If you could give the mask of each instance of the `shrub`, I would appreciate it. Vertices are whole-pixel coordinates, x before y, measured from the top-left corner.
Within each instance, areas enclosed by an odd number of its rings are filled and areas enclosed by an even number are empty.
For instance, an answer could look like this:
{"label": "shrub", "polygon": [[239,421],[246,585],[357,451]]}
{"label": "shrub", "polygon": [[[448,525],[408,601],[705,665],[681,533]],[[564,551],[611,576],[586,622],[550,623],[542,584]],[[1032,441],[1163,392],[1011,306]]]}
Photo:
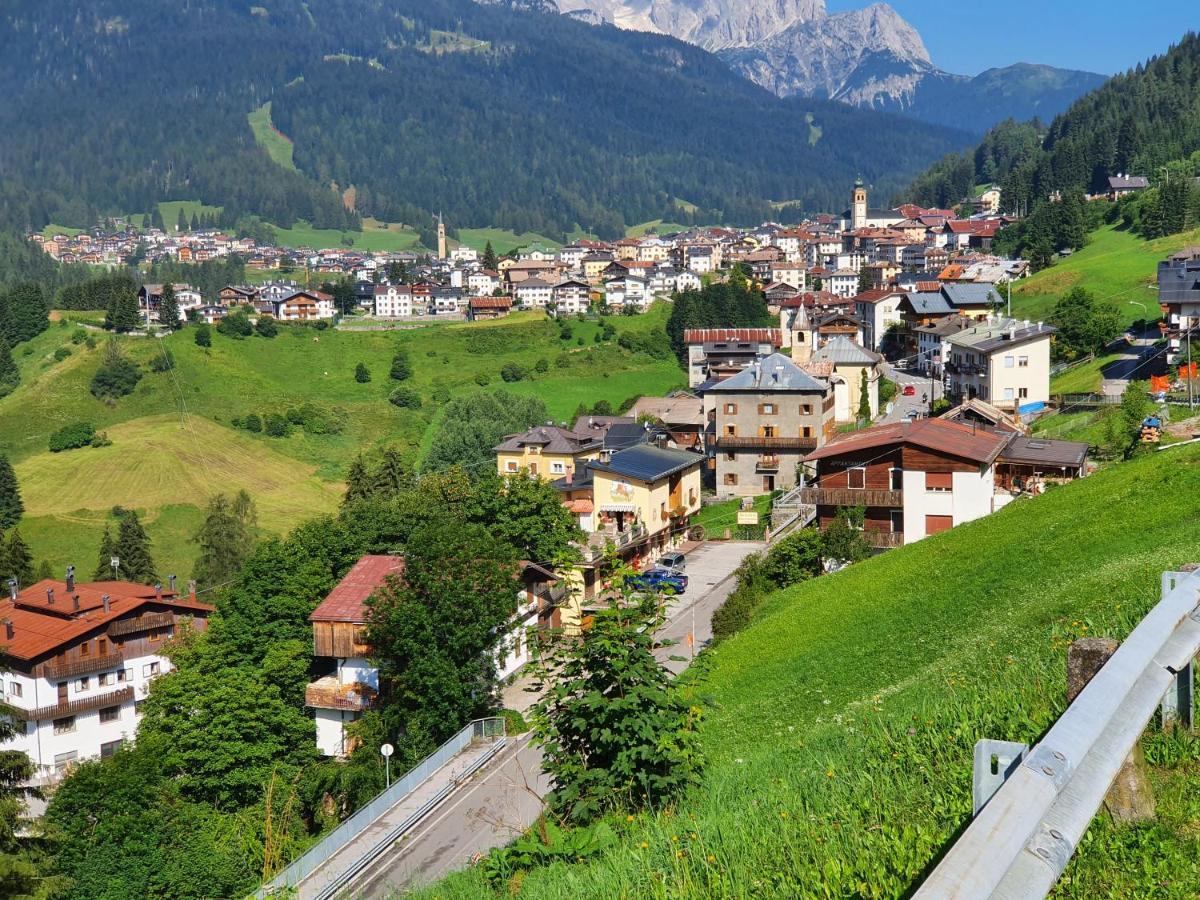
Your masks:
{"label": "shrub", "polygon": [[236,339],[242,339],[252,334],[254,329],[246,312],[240,309],[230,313],[223,318],[217,326],[217,332]]}
{"label": "shrub", "polygon": [[70,339],[72,344],[78,345],[84,343],[88,337],[88,332],[82,328],[77,328],[72,334]]}
{"label": "shrub", "polygon": [[97,345],[96,339],[93,335],[88,335],[85,341],[86,348],[90,350],[94,349]]}
{"label": "shrub", "polygon": [[72,355],[70,350],[66,347],[59,347],[54,351],[53,357],[55,361],[61,361]]}
{"label": "shrub", "polygon": [[356,382],[360,383],[367,383],[371,381],[371,374],[368,368],[363,362],[360,362],[356,365],[354,375]]}
{"label": "shrub", "polygon": [[449,401],[451,395],[448,387],[443,384],[435,386],[431,394],[431,400],[436,403],[444,403]]}
{"label": "shrub", "polygon": [[555,365],[557,368],[564,369],[569,367],[571,363],[571,357],[567,354],[564,353],[557,356],[555,361]]}
{"label": "shrub", "polygon": [[539,358],[534,367],[535,371],[540,374],[548,372],[550,365],[547,359],[543,358]]}
{"label": "shrub", "polygon": [[103,447],[112,445],[112,441],[108,437],[106,432],[97,432],[91,442],[91,447]]}
{"label": "shrub", "polygon": [[329,328],[329,322],[326,320],[318,320],[315,324],[315,328],[320,331],[325,330]]}
{"label": "shrub", "polygon": [[275,337],[278,333],[278,326],[273,318],[269,316],[260,316],[255,325],[255,333],[259,336],[270,339]]}
{"label": "shrub", "polygon": [[299,407],[289,409],[286,414],[286,418],[289,423],[302,428],[306,434],[316,435],[341,433],[349,416],[344,409],[337,407],[328,410],[314,403],[306,403]]}
{"label": "shrub", "polygon": [[50,436],[49,443],[49,452],[57,452],[89,446],[97,436],[93,425],[86,422],[76,422],[59,429]]}
{"label": "shrub", "polygon": [[417,409],[421,408],[422,402],[420,395],[415,389],[406,386],[402,386],[394,389],[389,396],[389,402],[400,408]]}
{"label": "shrub", "polygon": [[247,430],[254,433],[260,433],[263,429],[262,419],[255,413],[250,413],[243,421],[243,427]]}
{"label": "shrub", "polygon": [[[392,380],[403,381],[411,377],[413,371],[408,351],[401,349],[394,354],[389,372],[389,376]],[[436,356],[436,351],[428,351],[428,356]]]}
{"label": "shrub", "polygon": [[91,381],[91,393],[100,400],[114,400],[132,393],[142,376],[139,367],[127,359],[119,357],[101,365]]}
{"label": "shrub", "polygon": [[271,413],[264,416],[263,430],[267,436],[281,438],[290,435],[291,427],[285,418],[279,414]]}
{"label": "shrub", "polygon": [[491,382],[490,376],[485,373],[482,372],[475,374],[474,379],[475,383],[480,386],[486,386]]}
{"label": "shrub", "polygon": [[197,326],[194,336],[194,340],[197,345],[204,348],[211,347],[211,329],[208,324],[204,323]]}
{"label": "shrub", "polygon": [[165,348],[161,348],[161,352],[153,358],[150,364],[150,369],[156,373],[161,373],[169,371],[175,367],[175,363],[172,352]]}
{"label": "shrub", "polygon": [[526,368],[515,362],[509,362],[502,367],[500,373],[502,380],[510,383],[519,381],[528,377],[528,372]]}

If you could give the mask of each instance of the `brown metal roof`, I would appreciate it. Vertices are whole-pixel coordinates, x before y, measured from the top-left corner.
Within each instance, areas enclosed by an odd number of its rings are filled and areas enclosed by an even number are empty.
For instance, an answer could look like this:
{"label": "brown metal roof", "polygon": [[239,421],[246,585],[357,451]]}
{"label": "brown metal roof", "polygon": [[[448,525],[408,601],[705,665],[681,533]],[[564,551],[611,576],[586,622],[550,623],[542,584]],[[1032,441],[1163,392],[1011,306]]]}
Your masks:
{"label": "brown metal roof", "polygon": [[1019,435],[1012,438],[1008,445],[1000,455],[1000,461],[1012,463],[1076,468],[1084,465],[1090,445],[1084,442],[1043,439]]}
{"label": "brown metal roof", "polygon": [[768,342],[777,347],[782,345],[782,332],[775,328],[703,328],[685,330],[684,339],[685,344],[697,344],[733,341]]}
{"label": "brown metal roof", "polygon": [[910,423],[905,422],[880,425],[840,436],[804,458],[808,461],[832,458],[860,451],[899,445],[915,446],[937,454],[989,464],[997,458],[1011,437],[1007,434],[999,434],[940,419],[919,419]]}
{"label": "brown metal roof", "polygon": [[310,621],[342,622],[360,624],[367,622],[365,602],[384,582],[390,575],[403,575],[405,563],[404,557],[391,555],[368,555],[359,559],[351,569],[310,615]]}

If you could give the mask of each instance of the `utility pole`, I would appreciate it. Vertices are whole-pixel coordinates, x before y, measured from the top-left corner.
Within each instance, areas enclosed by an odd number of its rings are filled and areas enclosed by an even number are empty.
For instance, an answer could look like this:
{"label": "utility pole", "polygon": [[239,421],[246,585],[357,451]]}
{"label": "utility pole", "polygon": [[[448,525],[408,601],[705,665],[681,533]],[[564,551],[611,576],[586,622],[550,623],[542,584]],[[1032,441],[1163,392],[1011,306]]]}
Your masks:
{"label": "utility pole", "polygon": [[1186,319],[1187,365],[1186,372],[1187,376],[1189,412],[1194,412],[1194,394],[1192,372],[1192,365],[1191,342],[1190,338],[1192,328],[1189,315]]}

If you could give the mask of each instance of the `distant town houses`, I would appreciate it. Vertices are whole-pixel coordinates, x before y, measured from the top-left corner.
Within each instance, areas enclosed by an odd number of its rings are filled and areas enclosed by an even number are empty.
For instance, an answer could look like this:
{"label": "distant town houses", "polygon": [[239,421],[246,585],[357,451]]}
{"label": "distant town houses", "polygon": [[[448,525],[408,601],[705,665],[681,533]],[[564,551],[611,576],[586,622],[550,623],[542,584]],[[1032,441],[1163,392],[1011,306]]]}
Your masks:
{"label": "distant town houses", "polygon": [[[740,265],[764,292],[772,313],[802,305],[851,313],[864,321],[861,341],[868,350],[879,350],[887,331],[900,325],[894,292],[936,293],[946,285],[997,285],[1026,275],[1027,262],[1000,258],[991,252],[995,233],[1012,218],[998,214],[999,195],[995,188],[984,190],[965,219],[952,210],[927,209],[910,204],[887,210],[870,207],[868,188],[859,182],[852,187],[850,206],[840,215],[817,214],[793,226],[767,223],[751,228],[697,227],[670,234],[649,234],[612,241],[582,239],[561,247],[531,245],[497,258],[493,268],[486,268],[481,251],[443,239],[435,253],[367,251],[350,247],[322,248],[268,246],[214,229],[175,232],[126,225],[112,229],[95,228],[72,235],[28,235],[49,255],[64,262],[113,267],[138,262],[200,262],[237,254],[254,272],[303,272],[305,285],[347,279],[354,282],[359,314],[385,320],[436,317],[476,318],[506,314],[513,309],[545,310],[554,315],[574,315],[596,309],[635,314],[680,292],[701,289],[706,279],[724,279],[733,265]],[[232,286],[219,297],[187,298],[187,307],[206,320],[220,316],[216,309],[250,305],[263,314],[294,320],[327,317],[329,306],[313,296],[279,308],[285,297],[246,286]],[[475,298],[507,297],[509,305],[474,304]],[[928,324],[913,312],[905,322],[909,328]],[[153,323],[156,309],[151,298],[143,308]],[[1137,188],[1132,180],[1121,180],[1122,190]],[[875,293],[875,309],[866,308]]]}

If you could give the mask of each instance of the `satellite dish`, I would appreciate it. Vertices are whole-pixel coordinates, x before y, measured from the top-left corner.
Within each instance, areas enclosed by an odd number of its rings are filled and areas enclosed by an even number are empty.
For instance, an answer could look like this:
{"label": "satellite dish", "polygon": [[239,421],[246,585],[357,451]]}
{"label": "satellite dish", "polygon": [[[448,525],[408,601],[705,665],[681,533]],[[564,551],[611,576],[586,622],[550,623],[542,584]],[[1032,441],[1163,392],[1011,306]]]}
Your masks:
{"label": "satellite dish", "polygon": [[381,755],[387,758],[393,755],[394,751],[394,747],[390,743],[386,743],[381,746],[380,751]]}

